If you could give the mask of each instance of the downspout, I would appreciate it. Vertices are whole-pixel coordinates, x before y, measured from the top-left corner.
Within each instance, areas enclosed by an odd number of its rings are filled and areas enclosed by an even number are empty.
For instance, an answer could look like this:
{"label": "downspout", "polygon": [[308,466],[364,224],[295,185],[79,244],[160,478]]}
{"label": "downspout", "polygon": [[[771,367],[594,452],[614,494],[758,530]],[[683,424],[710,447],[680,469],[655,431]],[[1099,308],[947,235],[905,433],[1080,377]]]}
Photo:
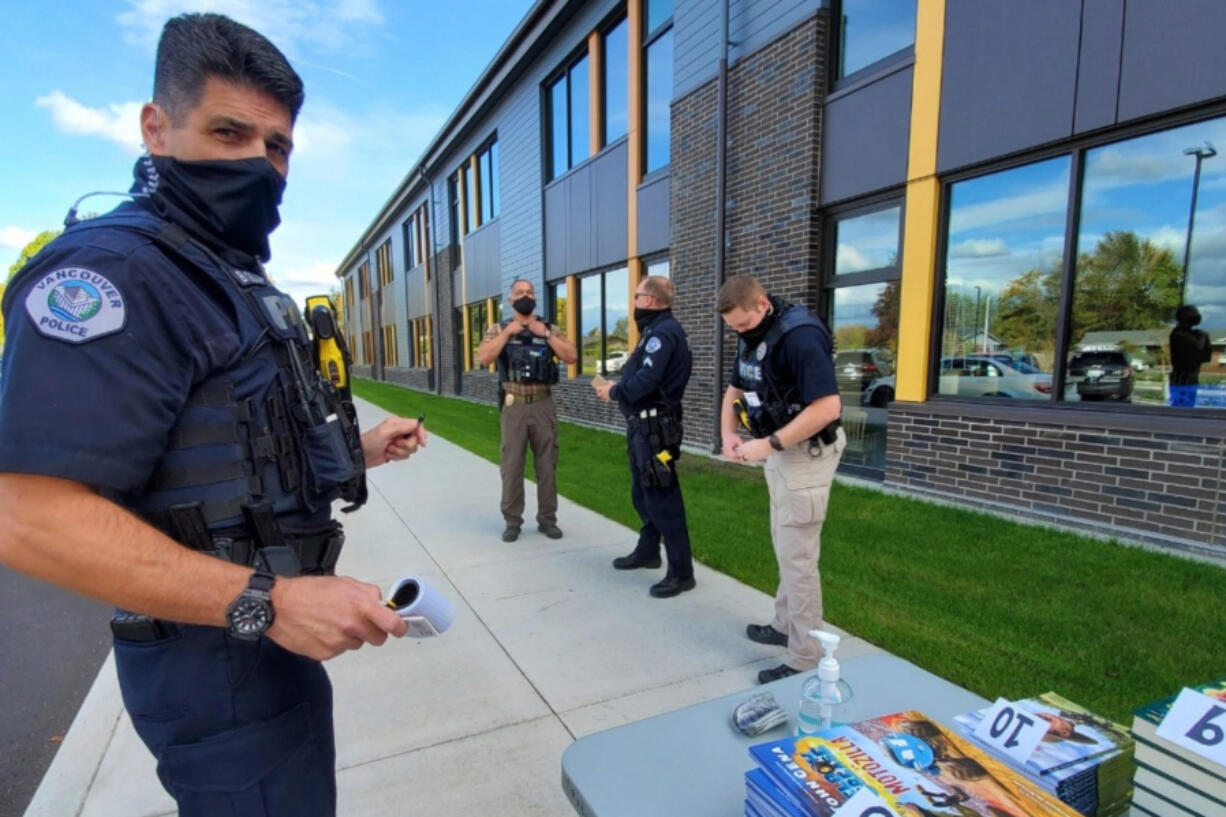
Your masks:
{"label": "downspout", "polygon": [[[716,124],[715,227],[714,269],[716,292],[723,285],[725,278],[725,212],[726,190],[726,139],[729,27],[729,0],[721,0],[720,57],[718,64]],[[718,453],[722,450],[721,418],[723,395],[721,387],[723,379],[724,329],[722,317],[717,313],[714,317],[714,400],[712,453]]]}
{"label": "downspout", "polygon": [[[429,228],[424,237],[427,252],[429,256],[429,268],[432,272],[434,301],[433,318],[431,322],[432,364],[434,371],[434,392],[441,395],[443,379],[441,333],[442,320],[441,311],[441,295],[442,277],[434,259],[435,255],[434,233],[436,229],[436,217],[433,184],[424,162],[419,169],[420,177],[426,181],[430,211]],[[450,287],[451,274],[448,270],[447,280]]]}

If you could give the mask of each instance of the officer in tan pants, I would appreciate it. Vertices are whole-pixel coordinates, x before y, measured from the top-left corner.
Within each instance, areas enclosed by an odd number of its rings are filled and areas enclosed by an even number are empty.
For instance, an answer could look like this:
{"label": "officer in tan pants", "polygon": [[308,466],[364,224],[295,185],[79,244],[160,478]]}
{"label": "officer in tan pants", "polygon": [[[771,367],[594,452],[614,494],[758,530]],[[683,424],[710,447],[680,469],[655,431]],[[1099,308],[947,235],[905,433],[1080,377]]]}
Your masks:
{"label": "officer in tan pants", "polygon": [[[749,276],[729,278],[717,296],[717,309],[726,324],[738,334],[737,356],[721,411],[723,456],[742,463],[765,461],[765,473],[770,499],[771,535],[780,575],[773,621],[767,625],[749,624],[746,635],[759,643],[788,646],[784,664],[758,673],[761,684],[817,667],[820,649],[808,632],[823,626],[822,600],[819,571],[820,537],[832,483],[846,440],[839,426],[841,404],[833,367],[831,334],[825,324],[806,309],[768,295],[756,279]],[[755,438],[743,443],[735,430],[740,420]]]}
{"label": "officer in tan pants", "polygon": [[497,360],[501,403],[501,445],[500,468],[502,480],[501,510],[506,524],[501,539],[511,543],[518,538],[523,522],[524,496],[524,470],[527,446],[531,445],[537,482],[537,514],[538,530],[553,539],[561,538],[562,532],[557,525],[556,465],[557,461],[557,420],[550,387],[558,380],[558,360],[570,364],[577,359],[577,349],[555,326],[549,325],[533,313],[536,306],[533,283],[521,279],[513,282],[508,299],[513,311],[511,318],[488,329],[477,351],[477,363],[484,367]]}

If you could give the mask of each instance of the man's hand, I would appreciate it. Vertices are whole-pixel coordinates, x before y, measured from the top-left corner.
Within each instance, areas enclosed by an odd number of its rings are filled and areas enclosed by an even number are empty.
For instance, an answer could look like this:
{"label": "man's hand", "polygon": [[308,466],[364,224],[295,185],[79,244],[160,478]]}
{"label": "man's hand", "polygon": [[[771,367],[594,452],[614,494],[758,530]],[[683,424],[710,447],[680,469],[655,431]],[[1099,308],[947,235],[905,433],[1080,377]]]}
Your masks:
{"label": "man's hand", "polygon": [[428,442],[425,426],[414,419],[398,417],[389,417],[361,436],[366,468],[372,468],[394,460],[405,460]]}
{"label": "man's hand", "polygon": [[751,463],[763,461],[774,451],[767,439],[754,439],[749,441],[740,443],[734,450],[734,458],[743,463]]}
{"label": "man's hand", "polygon": [[528,325],[529,332],[538,337],[544,337],[549,330],[549,327],[542,321],[534,319]]}
{"label": "man's hand", "polygon": [[741,439],[735,432],[724,432],[722,435],[722,453],[725,458],[731,460],[740,461],[740,457],[737,450],[741,444]]}
{"label": "man's hand", "polygon": [[611,402],[611,391],[616,384],[611,382],[606,382],[604,383],[593,387],[595,392],[600,399],[606,402]]}
{"label": "man's hand", "polygon": [[272,601],[275,614],[274,622],[266,635],[285,649],[321,661],[327,660],[349,650],[357,650],[365,644],[382,645],[389,635],[401,638],[407,630],[407,622],[382,603],[380,588],[348,577],[322,576],[306,576],[292,578],[278,577],[272,591]]}

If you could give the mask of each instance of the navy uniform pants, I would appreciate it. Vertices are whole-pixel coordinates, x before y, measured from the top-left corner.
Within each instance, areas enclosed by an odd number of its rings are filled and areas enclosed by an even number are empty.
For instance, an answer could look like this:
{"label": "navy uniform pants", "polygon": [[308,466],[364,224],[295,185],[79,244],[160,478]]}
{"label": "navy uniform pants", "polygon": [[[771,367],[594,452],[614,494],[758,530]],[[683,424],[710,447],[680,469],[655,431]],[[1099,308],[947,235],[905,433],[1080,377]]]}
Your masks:
{"label": "navy uniform pants", "polygon": [[667,575],[687,579],[693,576],[691,548],[682,493],[674,465],[668,464],[672,475],[671,485],[664,487],[655,486],[646,476],[646,459],[653,456],[649,442],[643,434],[631,428],[627,434],[628,456],[632,479],[631,496],[633,505],[642,523],[634,554],[645,559],[659,558],[662,539],[668,563]]}
{"label": "navy uniform pants", "polygon": [[137,733],[156,758],[159,781],[178,803],[180,817],[270,817],[277,814],[301,817],[333,817],[336,807],[335,766],[331,685],[321,663],[284,650],[269,639],[250,642],[234,638],[224,628],[172,625],[173,634],[154,642],[115,641],[115,657],[123,699]]}

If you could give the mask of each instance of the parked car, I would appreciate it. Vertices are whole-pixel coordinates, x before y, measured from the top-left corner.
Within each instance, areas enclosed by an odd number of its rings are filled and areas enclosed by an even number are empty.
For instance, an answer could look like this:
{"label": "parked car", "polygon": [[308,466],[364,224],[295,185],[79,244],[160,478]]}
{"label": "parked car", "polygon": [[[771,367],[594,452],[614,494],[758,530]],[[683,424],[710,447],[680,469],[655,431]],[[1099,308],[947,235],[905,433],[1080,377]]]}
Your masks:
{"label": "parked car", "polygon": [[604,371],[608,373],[613,373],[620,372],[628,359],[629,353],[624,350],[619,351],[610,352],[610,357],[604,361]]}
{"label": "parked car", "polygon": [[861,405],[883,408],[887,407],[889,403],[893,401],[895,396],[895,378],[893,374],[873,380],[861,396]]}
{"label": "parked car", "polygon": [[1017,360],[1007,363],[986,354],[941,358],[940,393],[977,397],[994,397],[1018,399],[1047,399],[1052,393],[1052,376],[1027,363]]}
{"label": "parked car", "polygon": [[870,348],[837,351],[834,364],[836,379],[840,392],[863,393],[875,380],[892,374],[892,358],[886,349]]}
{"label": "parked car", "polygon": [[1013,353],[1005,352],[993,352],[989,357],[1014,367],[1016,363],[1023,363],[1037,371],[1041,370],[1037,358],[1032,353],[1018,352]]}
{"label": "parked car", "polygon": [[1082,401],[1110,400],[1130,402],[1134,384],[1134,371],[1126,354],[1121,350],[1095,350],[1077,351],[1069,362],[1067,374],[1069,385],[1075,384],[1077,394]]}

